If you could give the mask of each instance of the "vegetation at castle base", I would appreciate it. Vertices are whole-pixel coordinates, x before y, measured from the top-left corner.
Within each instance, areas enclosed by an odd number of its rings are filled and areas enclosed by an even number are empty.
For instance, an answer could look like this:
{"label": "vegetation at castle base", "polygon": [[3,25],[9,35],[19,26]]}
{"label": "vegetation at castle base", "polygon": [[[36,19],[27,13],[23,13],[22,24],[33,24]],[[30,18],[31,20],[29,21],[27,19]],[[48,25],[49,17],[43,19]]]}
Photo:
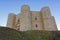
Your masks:
{"label": "vegetation at castle base", "polygon": [[40,31],[36,30],[38,31],[28,31],[24,32],[23,36],[24,40],[49,40],[50,38],[50,33],[45,31]]}
{"label": "vegetation at castle base", "polygon": [[0,27],[0,40],[50,40],[50,32],[46,31],[37,31],[39,30],[33,31],[18,31],[13,29],[2,27]]}

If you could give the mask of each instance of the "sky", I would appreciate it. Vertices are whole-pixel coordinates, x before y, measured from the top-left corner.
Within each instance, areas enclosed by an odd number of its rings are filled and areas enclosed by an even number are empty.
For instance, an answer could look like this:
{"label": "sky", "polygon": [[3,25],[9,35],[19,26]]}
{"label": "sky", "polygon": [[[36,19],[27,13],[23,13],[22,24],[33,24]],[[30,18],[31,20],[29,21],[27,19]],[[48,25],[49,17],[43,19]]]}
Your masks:
{"label": "sky", "polygon": [[48,6],[50,8],[51,14],[51,15],[55,17],[55,20],[58,28],[60,31],[60,0],[0,0],[0,26],[6,26],[7,22],[8,15],[9,13],[13,13],[17,14],[20,13],[21,9],[21,6],[25,4],[30,6],[30,10],[35,11],[40,11],[42,7]]}

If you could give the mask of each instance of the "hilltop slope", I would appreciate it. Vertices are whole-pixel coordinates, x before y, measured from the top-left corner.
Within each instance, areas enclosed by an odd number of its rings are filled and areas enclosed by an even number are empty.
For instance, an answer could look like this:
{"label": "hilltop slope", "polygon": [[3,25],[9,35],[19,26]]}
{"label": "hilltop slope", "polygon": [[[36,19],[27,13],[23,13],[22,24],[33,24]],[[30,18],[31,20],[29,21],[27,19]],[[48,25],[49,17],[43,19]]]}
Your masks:
{"label": "hilltop slope", "polygon": [[27,32],[23,31],[24,32],[20,31],[19,31],[5,27],[0,27],[0,40],[50,40],[50,32],[46,31],[36,31],[38,30],[34,31],[25,31]]}

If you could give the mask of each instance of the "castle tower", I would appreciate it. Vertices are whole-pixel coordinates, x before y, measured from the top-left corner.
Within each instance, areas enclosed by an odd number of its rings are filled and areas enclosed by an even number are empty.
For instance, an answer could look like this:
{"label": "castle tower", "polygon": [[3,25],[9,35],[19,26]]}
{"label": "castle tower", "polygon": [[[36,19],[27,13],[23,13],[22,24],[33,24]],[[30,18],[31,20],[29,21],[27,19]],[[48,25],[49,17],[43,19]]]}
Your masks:
{"label": "castle tower", "polygon": [[42,15],[43,23],[45,31],[46,30],[52,31],[53,29],[53,31],[57,30],[56,24],[54,20],[53,15],[52,17],[50,11],[49,7],[43,7],[41,11]]}
{"label": "castle tower", "polygon": [[15,28],[16,16],[15,14],[11,13],[8,15],[7,26],[7,27],[11,28]]}
{"label": "castle tower", "polygon": [[31,30],[31,18],[30,7],[27,5],[23,5],[21,8],[20,20],[20,30],[23,31]]}

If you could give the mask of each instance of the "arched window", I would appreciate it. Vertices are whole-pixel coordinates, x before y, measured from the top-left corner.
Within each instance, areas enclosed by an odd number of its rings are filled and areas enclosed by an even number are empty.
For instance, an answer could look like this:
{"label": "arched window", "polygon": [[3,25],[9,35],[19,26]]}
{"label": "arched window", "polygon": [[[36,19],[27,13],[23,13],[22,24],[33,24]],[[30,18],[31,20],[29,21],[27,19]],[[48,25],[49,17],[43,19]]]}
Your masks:
{"label": "arched window", "polygon": [[21,23],[20,22],[19,18],[17,21],[17,24]]}
{"label": "arched window", "polygon": [[38,27],[37,23],[36,25],[36,29]]}
{"label": "arched window", "polygon": [[37,20],[37,17],[35,17],[35,20]]}
{"label": "arched window", "polygon": [[18,21],[19,22],[20,22],[19,18]]}

